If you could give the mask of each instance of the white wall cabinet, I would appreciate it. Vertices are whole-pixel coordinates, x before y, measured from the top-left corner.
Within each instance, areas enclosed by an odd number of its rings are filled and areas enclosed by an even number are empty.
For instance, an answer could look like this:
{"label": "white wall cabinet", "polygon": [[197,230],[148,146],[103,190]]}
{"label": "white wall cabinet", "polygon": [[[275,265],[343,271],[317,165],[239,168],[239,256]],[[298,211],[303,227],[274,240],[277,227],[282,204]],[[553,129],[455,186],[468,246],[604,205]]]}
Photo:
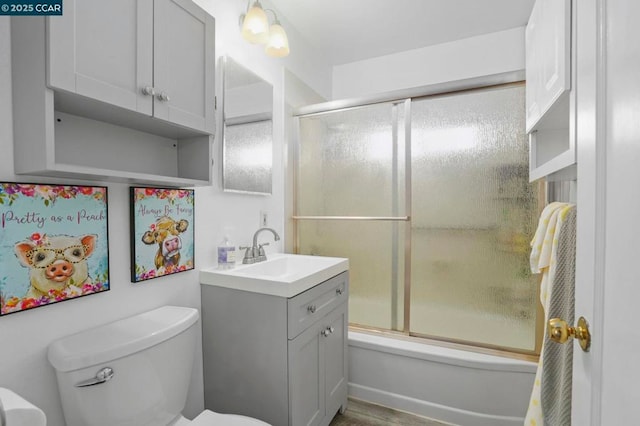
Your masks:
{"label": "white wall cabinet", "polygon": [[258,418],[276,426],[327,426],[338,411],[343,412],[347,405],[348,362],[347,357],[348,301],[348,273],[344,272],[291,298],[275,296],[206,284],[202,285],[202,306],[205,407],[220,412],[236,413]]}
{"label": "white wall cabinet", "polygon": [[526,124],[527,132],[533,130],[540,120],[562,96],[571,89],[570,69],[571,13],[571,0],[536,0],[525,33],[527,95]]}
{"label": "white wall cabinet", "polygon": [[214,131],[215,20],[191,0],[117,0],[106,2],[95,0],[65,0],[65,14],[59,17],[12,18],[12,62],[13,66],[15,161],[16,173],[180,186],[205,185],[211,182],[212,135]]}
{"label": "white wall cabinet", "polygon": [[525,33],[526,55],[526,131],[529,135],[530,145],[530,180],[535,180],[563,169],[575,163],[575,137],[574,128],[571,124],[574,115],[572,109],[575,102],[572,89],[572,57],[575,51],[572,47],[574,37],[572,21],[573,17],[571,0],[537,0],[532,11]]}
{"label": "white wall cabinet", "polygon": [[50,87],[75,93],[194,129],[213,133],[214,127],[214,19],[189,0],[110,0],[108,8],[102,0],[65,0],[65,12],[62,17],[48,20],[48,83]]}

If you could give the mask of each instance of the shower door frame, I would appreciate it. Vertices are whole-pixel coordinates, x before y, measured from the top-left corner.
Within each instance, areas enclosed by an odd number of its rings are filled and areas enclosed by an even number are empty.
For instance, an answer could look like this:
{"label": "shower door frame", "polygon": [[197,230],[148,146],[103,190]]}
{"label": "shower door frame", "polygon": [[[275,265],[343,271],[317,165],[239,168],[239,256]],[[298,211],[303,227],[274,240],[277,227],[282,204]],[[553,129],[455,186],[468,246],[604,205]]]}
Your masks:
{"label": "shower door frame", "polygon": [[[465,342],[444,337],[437,337],[411,332],[410,324],[411,302],[411,200],[411,106],[412,100],[422,98],[525,83],[524,70],[430,85],[413,89],[400,90],[374,96],[326,102],[299,108],[293,110],[293,141],[290,154],[293,181],[291,197],[293,202],[287,204],[291,210],[286,213],[294,223],[292,227],[293,235],[291,251],[297,253],[299,249],[298,221],[313,220],[390,221],[396,223],[406,223],[404,241],[404,277],[403,328],[397,330],[361,325],[348,325],[359,330],[381,332],[392,336],[413,337],[483,352],[495,353],[525,359],[536,359],[540,352],[542,340],[541,332],[543,325],[543,318],[540,305],[538,305],[535,335],[534,351],[497,346],[488,344]],[[300,160],[300,118],[380,104],[389,103],[393,105],[392,139],[394,154],[397,153],[399,124],[397,106],[404,104],[405,160],[405,216],[395,215],[398,207],[392,206],[392,216],[317,216],[299,215],[297,195]],[[397,305],[396,301],[398,285],[395,278],[398,274],[392,274],[392,325],[397,317]],[[394,238],[392,250],[395,254],[399,250],[397,238]],[[397,263],[397,256],[393,256],[393,261]],[[397,160],[392,167],[397,169]],[[391,202],[396,203],[397,196]]]}

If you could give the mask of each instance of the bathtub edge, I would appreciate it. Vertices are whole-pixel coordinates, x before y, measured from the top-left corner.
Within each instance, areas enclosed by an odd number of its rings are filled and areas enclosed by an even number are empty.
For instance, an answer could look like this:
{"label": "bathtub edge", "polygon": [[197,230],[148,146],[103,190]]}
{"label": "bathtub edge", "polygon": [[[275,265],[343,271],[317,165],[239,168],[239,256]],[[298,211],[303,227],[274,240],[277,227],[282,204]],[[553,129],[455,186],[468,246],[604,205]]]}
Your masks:
{"label": "bathtub edge", "polygon": [[406,356],[433,362],[478,369],[497,371],[530,373],[534,375],[538,364],[533,362],[467,351],[451,348],[442,347],[394,338],[385,336],[381,336],[350,330],[348,334],[348,345],[365,349],[383,352],[395,355]]}
{"label": "bathtub edge", "polygon": [[425,401],[406,396],[385,391],[357,384],[348,383],[348,393],[350,397],[377,404],[398,410],[423,416],[438,421],[450,423],[452,425],[497,426],[522,426],[525,417],[517,417],[493,415],[469,411]]}

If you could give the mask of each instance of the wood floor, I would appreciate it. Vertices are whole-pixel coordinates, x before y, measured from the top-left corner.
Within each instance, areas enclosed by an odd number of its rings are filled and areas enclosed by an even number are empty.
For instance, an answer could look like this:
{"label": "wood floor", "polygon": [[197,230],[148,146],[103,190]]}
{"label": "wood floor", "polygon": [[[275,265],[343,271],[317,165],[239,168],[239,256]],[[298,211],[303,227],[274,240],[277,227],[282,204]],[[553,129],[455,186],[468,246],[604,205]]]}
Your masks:
{"label": "wood floor", "polygon": [[337,414],[329,426],[447,426],[447,424],[424,418],[377,405],[354,399],[349,399],[347,411],[342,415]]}

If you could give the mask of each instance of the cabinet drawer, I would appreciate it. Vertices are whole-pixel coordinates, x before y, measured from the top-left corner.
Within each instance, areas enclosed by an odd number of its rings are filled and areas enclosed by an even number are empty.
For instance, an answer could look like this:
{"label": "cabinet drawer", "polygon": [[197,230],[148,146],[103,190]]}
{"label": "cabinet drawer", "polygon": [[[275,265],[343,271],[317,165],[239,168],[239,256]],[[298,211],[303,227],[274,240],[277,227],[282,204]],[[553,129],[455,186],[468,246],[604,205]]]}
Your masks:
{"label": "cabinet drawer", "polygon": [[348,296],[348,272],[344,272],[288,300],[288,338],[293,339],[303,331],[343,302],[347,300]]}

